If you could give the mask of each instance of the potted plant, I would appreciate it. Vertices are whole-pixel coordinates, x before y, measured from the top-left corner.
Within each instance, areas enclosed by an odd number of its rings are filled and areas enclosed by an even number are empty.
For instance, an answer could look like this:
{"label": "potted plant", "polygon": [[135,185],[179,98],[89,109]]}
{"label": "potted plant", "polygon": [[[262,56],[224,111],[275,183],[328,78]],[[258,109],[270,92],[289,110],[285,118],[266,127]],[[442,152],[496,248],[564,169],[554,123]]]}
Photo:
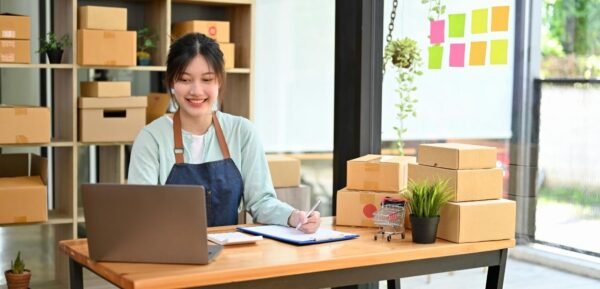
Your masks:
{"label": "potted plant", "polygon": [[5,278],[7,282],[8,289],[28,289],[31,276],[31,272],[25,268],[25,264],[21,258],[20,251],[19,251],[15,260],[11,260],[11,268],[12,269],[5,271]]}
{"label": "potted plant", "polygon": [[57,63],[61,63],[64,49],[71,46],[71,42],[68,34],[65,34],[59,38],[52,32],[49,32],[46,38],[41,38],[40,48],[36,51],[41,54],[46,54],[50,63],[54,64]]}
{"label": "potted plant", "polygon": [[138,41],[137,46],[138,51],[137,54],[137,59],[138,65],[150,65],[151,60],[151,56],[150,51],[156,47],[156,35],[151,31],[149,27],[143,27],[137,31],[137,37]]}
{"label": "potted plant", "polygon": [[404,194],[410,209],[410,220],[412,228],[412,232],[413,242],[426,244],[435,242],[440,215],[439,217],[440,210],[448,201],[452,199],[452,194],[449,190],[447,184],[447,180],[438,179],[432,182],[428,181],[418,182],[410,182],[407,190]]}
{"label": "potted plant", "polygon": [[398,110],[396,117],[400,124],[394,127],[398,137],[397,144],[400,155],[404,155],[404,143],[403,138],[407,130],[404,125],[405,119],[411,116],[416,118],[415,104],[418,102],[414,95],[417,88],[413,83],[417,76],[422,75],[421,66],[421,54],[416,41],[407,37],[402,39],[397,39],[389,42],[386,46],[384,54],[384,68],[390,61],[398,74],[396,78],[398,85],[396,91],[399,97],[399,101],[395,106]]}

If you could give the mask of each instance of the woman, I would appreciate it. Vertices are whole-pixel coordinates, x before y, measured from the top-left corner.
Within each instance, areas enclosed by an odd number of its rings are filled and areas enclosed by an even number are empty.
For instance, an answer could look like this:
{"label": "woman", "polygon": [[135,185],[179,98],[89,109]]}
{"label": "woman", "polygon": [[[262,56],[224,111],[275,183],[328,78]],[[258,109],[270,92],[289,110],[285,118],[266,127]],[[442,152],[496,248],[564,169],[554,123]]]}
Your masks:
{"label": "woman", "polygon": [[276,198],[263,148],[251,123],[246,119],[217,111],[218,104],[225,79],[223,55],[215,41],[202,34],[190,33],[171,44],[167,61],[166,82],[169,91],[179,108],[172,118],[164,116],[154,121],[141,130],[134,143],[131,155],[128,182],[132,184],[185,184],[204,185],[207,193],[207,218],[209,226],[233,225],[237,223],[238,210],[242,197],[248,211],[257,223],[287,225],[294,227],[302,223],[300,230],[307,233],[316,232],[320,223],[320,216],[317,211],[307,218],[306,212],[297,210]]}

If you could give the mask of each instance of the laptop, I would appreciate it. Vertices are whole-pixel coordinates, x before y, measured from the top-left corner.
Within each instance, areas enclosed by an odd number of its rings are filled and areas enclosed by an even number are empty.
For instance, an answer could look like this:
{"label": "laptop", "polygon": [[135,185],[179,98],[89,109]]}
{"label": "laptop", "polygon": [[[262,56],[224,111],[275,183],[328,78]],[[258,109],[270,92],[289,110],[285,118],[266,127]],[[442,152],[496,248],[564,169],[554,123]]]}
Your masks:
{"label": "laptop", "polygon": [[131,185],[109,184],[83,184],[82,189],[82,199],[85,217],[90,258],[97,261],[192,264],[207,264],[219,254],[222,249],[221,245],[209,244],[207,240],[207,227],[205,203],[205,189],[201,186],[175,185]]}

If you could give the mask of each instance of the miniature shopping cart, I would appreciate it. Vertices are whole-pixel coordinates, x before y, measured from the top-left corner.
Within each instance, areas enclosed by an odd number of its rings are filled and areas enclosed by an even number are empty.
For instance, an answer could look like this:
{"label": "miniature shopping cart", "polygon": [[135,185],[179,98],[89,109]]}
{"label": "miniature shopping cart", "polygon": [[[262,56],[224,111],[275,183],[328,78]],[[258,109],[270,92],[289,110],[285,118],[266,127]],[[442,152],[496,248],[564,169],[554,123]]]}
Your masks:
{"label": "miniature shopping cart", "polygon": [[379,231],[374,236],[374,240],[378,240],[378,235],[381,235],[382,239],[386,238],[388,242],[391,241],[393,235],[400,235],[403,240],[405,237],[404,221],[405,217],[405,201],[403,200],[390,199],[386,198],[382,203],[381,207],[374,215],[374,224],[380,227]]}

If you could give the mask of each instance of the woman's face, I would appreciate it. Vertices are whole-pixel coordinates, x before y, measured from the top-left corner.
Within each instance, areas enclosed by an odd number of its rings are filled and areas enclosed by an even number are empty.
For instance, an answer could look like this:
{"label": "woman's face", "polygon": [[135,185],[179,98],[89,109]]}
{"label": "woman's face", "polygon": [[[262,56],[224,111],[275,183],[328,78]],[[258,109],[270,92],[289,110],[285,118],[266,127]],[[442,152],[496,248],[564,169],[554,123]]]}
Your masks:
{"label": "woman's face", "polygon": [[220,85],[214,72],[202,55],[198,55],[191,61],[181,76],[177,79],[173,85],[175,98],[180,108],[182,114],[185,114],[189,117],[198,117],[212,113],[212,109],[217,101],[218,94]]}

